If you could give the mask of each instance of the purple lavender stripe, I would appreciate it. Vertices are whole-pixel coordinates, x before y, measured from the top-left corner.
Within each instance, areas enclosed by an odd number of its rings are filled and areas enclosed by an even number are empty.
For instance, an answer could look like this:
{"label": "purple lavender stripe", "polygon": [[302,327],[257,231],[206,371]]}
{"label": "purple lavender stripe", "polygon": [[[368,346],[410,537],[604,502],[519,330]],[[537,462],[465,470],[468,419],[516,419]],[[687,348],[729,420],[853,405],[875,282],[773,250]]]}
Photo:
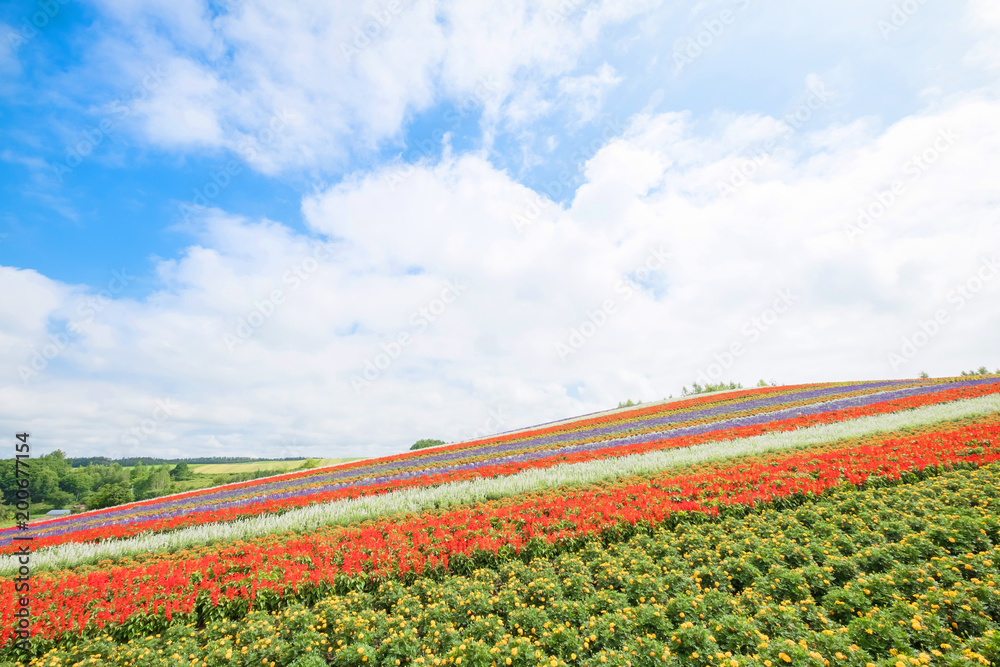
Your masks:
{"label": "purple lavender stripe", "polygon": [[[666,434],[660,432],[606,439],[595,442],[498,457],[448,466],[438,466],[388,475],[397,465],[374,466],[368,469],[384,473],[352,482],[336,483],[334,479],[362,474],[365,468],[267,484],[253,488],[265,491],[254,497],[231,499],[233,495],[245,495],[246,489],[218,492],[197,497],[198,505],[177,507],[167,502],[161,512],[130,517],[127,511],[105,515],[106,520],[88,527],[123,525],[179,516],[194,512],[215,511],[259,502],[262,496],[275,500],[300,496],[306,490],[309,495],[353,487],[364,487],[385,482],[411,479],[433,474],[468,470],[510,462],[524,462],[580,452],[680,437],[740,426],[756,425],[796,416],[802,416],[883,402],[905,397],[934,393],[958,387],[995,383],[997,379],[983,379],[916,387],[909,387],[858,397],[842,398],[815,404],[675,429]],[[750,409],[747,405],[760,401],[748,401],[742,403],[677,414],[648,421],[642,425],[664,425],[692,419],[692,414],[715,415]],[[901,382],[883,382],[802,392],[767,399],[770,403],[785,402],[832,393],[859,390],[866,387],[898,386]],[[557,443],[568,439],[535,438],[519,443],[519,448],[534,447],[543,441]],[[69,517],[61,528],[46,535],[61,535],[75,528],[73,520],[87,517]],[[598,428],[584,432],[599,434],[621,433],[629,428]],[[329,484],[305,489],[293,487],[301,484],[304,478],[310,485],[321,480],[330,480]],[[436,456],[419,459],[427,462],[450,460],[457,456]],[[487,449],[497,453],[509,451],[512,447],[506,445]],[[11,540],[0,532],[0,544],[8,544]],[[462,459],[469,456],[479,448],[462,452]],[[582,438],[578,430],[571,439]]]}
{"label": "purple lavender stripe", "polygon": [[[821,397],[825,395],[898,385],[901,381],[883,381],[862,384],[815,389],[721,405],[711,408],[698,408],[658,418],[613,425],[595,427],[567,433],[536,437],[514,442],[495,444],[487,443],[479,447],[430,455],[416,456],[400,460],[305,477],[260,484],[252,487],[256,495],[273,496],[308,484],[367,475],[383,475],[392,471],[422,463],[442,469],[434,464],[480,456],[504,454],[511,451],[630,431],[638,427],[661,426],[730,413],[756,409],[789,402]],[[246,487],[201,494],[194,498],[164,501],[164,510],[158,513],[136,516],[136,507],[116,509],[103,513],[100,522],[88,526],[112,525],[179,516],[186,513],[208,511],[248,503],[249,499],[230,500],[235,496],[245,496],[247,491]],[[45,533],[49,535],[61,534],[78,525],[85,524],[91,517],[82,515],[61,519],[64,529]],[[359,479],[354,484],[369,485]],[[5,533],[0,530],[0,545]],[[183,506],[195,501],[197,506]]]}

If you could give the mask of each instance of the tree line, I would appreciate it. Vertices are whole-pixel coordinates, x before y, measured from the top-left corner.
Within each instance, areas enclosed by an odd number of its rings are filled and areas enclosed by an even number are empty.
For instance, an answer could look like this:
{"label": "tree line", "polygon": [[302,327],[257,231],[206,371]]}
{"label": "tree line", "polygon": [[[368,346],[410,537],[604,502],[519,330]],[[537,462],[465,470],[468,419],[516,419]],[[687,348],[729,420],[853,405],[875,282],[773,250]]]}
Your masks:
{"label": "tree line", "polygon": [[[175,482],[192,479],[193,475],[186,461],[175,464],[145,465],[140,461],[131,469],[127,469],[117,462],[108,465],[90,464],[74,468],[61,450],[21,462],[22,468],[27,462],[32,503],[49,505],[58,510],[81,505],[89,509],[99,509],[133,501],[154,498],[171,493]],[[13,459],[0,461],[0,492],[4,504],[9,506],[16,503],[17,481],[15,474],[15,463]]]}
{"label": "tree line", "polygon": [[176,459],[166,459],[151,457],[127,457],[112,459],[102,456],[76,457],[66,459],[72,467],[80,467],[92,464],[97,465],[110,465],[117,463],[123,467],[132,467],[141,463],[146,466],[158,466],[164,464],[176,465],[183,462],[191,465],[247,463],[262,461],[287,461],[300,460],[301,457],[288,457],[280,459],[269,458],[265,459],[246,457],[207,457]]}

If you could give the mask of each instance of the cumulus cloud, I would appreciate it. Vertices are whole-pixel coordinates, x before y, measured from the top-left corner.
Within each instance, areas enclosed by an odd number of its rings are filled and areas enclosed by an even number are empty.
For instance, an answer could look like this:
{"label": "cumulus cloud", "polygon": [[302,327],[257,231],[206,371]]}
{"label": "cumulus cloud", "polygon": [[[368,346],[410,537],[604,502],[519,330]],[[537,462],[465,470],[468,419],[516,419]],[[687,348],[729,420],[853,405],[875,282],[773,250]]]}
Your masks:
{"label": "cumulus cloud", "polygon": [[[474,98],[482,108],[484,132],[503,121],[508,103],[514,116],[529,113],[523,107],[531,90],[572,72],[585,48],[595,42],[604,27],[620,23],[655,6],[658,2],[540,3],[525,1],[499,4],[488,10],[468,3],[424,0],[348,3],[307,2],[280,4],[256,2],[223,3],[217,14],[195,1],[180,4],[103,0],[101,17],[121,30],[110,30],[96,50],[100,61],[118,69],[122,78],[132,81],[134,64],[154,65],[165,70],[165,81],[136,107],[145,139],[157,146],[185,150],[200,148],[237,150],[280,112],[295,117],[278,138],[246,158],[258,170],[271,174],[287,169],[342,167],[352,152],[366,152],[399,138],[400,129],[411,116],[445,99],[461,102]],[[590,115],[615,78],[607,65],[596,74],[562,80],[584,116]]]}
{"label": "cumulus cloud", "polygon": [[[422,436],[455,440],[612,406],[622,399],[660,399],[701,376],[747,383],[763,378],[794,382],[954,373],[971,355],[997,364],[991,333],[998,328],[996,258],[1000,253],[996,197],[999,103],[970,95],[947,108],[905,118],[879,132],[866,123],[798,130],[792,142],[778,118],[747,114],[715,119],[723,131],[706,133],[687,113],[637,114],[586,163],[584,184],[569,203],[558,204],[521,185],[479,153],[446,154],[436,162],[386,164],[304,197],[305,233],[271,220],[247,220],[213,209],[199,219],[195,239],[182,255],[159,265],[160,290],[138,301],[121,297],[110,274],[104,294],[51,280],[27,269],[0,270],[0,288],[15,298],[3,302],[2,400],[22,421],[3,420],[6,429],[33,429],[40,444],[111,456],[154,451],[169,455],[251,454],[375,455],[398,451]],[[932,335],[916,336],[940,310],[948,316]]]}

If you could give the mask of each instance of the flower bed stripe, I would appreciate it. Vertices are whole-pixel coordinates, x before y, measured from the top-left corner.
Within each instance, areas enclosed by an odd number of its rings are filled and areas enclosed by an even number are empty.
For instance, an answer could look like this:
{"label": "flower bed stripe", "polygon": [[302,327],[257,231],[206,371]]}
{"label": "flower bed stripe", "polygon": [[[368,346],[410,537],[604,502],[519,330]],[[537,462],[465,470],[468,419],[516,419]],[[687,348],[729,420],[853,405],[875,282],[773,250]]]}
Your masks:
{"label": "flower bed stripe", "polygon": [[[167,532],[85,544],[71,543],[40,549],[32,556],[35,570],[66,567],[103,558],[117,558],[226,540],[245,539],[282,531],[309,531],[324,525],[345,525],[385,515],[423,510],[438,505],[453,505],[480,502],[489,497],[514,495],[569,484],[583,484],[635,474],[653,473],[676,466],[746,454],[753,454],[826,442],[1000,412],[1000,395],[993,394],[976,398],[915,407],[918,402],[930,400],[929,396],[900,399],[896,405],[881,404],[886,413],[858,417],[862,408],[851,409],[839,417],[852,420],[805,426],[806,420],[835,419],[822,416],[803,417],[786,424],[750,427],[678,442],[646,443],[608,452],[584,452],[558,460],[515,462],[470,472],[465,476],[451,475],[414,481],[411,487],[384,486],[382,495],[350,496],[301,507],[280,514],[268,512],[235,521],[206,524]],[[0,558],[0,573],[9,574],[17,570],[16,559],[8,555]],[[966,388],[955,392],[972,393],[975,388]],[[740,438],[720,440],[726,434]]]}
{"label": "flower bed stripe", "polygon": [[[746,414],[721,421],[692,424],[690,411],[660,419],[647,429],[673,427],[667,431],[655,431],[615,438],[609,432],[601,434],[591,431],[584,441],[533,441],[533,447],[509,444],[475,451],[476,456],[456,459],[462,451],[439,456],[437,461],[417,458],[417,465],[437,464],[433,467],[403,469],[399,457],[390,457],[373,466],[370,461],[352,465],[353,469],[340,468],[323,473],[312,472],[257,481],[141,503],[33,525],[37,548],[69,542],[129,537],[143,532],[173,530],[189,526],[231,520],[264,512],[282,512],[294,507],[368,493],[383,493],[402,487],[432,484],[484,474],[506,474],[495,466],[550,459],[554,462],[579,459],[581,452],[601,452],[598,456],[626,455],[645,442],[655,448],[687,445],[710,438],[695,438],[685,441],[679,438],[721,431],[717,437],[738,437],[755,431],[735,430],[775,422],[778,428],[792,428],[811,422],[803,417],[832,413],[843,419],[855,415],[848,408],[866,409],[871,414],[880,412],[879,403],[899,409],[1000,390],[1000,378],[981,379],[907,387],[882,392],[889,383],[869,383],[850,387],[863,387],[864,396],[855,391],[844,397],[842,386],[782,395],[781,399],[796,398],[795,406],[760,414]],[[16,530],[0,531],[0,553],[14,551],[13,537]],[[715,417],[726,416],[733,405],[709,408]],[[773,396],[756,400],[757,410],[773,406]],[[837,398],[806,406],[802,401],[832,398],[838,391]],[[922,396],[938,396],[934,399],[918,399]],[[667,444],[666,438],[679,439]],[[905,404],[907,398],[917,402]]]}
{"label": "flower bed stripe", "polygon": [[[37,575],[33,583],[36,620],[33,632],[42,638],[114,628],[147,615],[193,619],[202,609],[230,605],[245,610],[245,603],[286,596],[295,598],[328,590],[338,577],[397,576],[449,568],[450,562],[523,549],[534,541],[553,545],[601,533],[622,524],[658,524],[679,512],[718,513],[720,506],[761,504],[801,494],[813,495],[846,482],[858,485],[873,477],[897,478],[905,472],[964,463],[979,464],[1000,460],[1000,416],[992,415],[969,423],[927,429],[918,435],[876,437],[776,455],[710,464],[680,473],[668,471],[651,479],[632,478],[602,487],[566,489],[516,497],[450,511],[378,520],[354,527],[320,529],[307,536],[282,535],[151,558],[140,563]],[[13,582],[5,581],[0,643],[10,641]]]}

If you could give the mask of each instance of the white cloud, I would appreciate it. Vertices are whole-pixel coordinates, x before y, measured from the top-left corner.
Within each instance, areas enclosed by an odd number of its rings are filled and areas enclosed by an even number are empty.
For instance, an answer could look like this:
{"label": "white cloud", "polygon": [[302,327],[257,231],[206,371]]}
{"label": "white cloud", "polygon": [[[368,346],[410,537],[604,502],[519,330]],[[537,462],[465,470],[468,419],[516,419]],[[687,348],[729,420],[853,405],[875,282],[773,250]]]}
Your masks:
{"label": "white cloud", "polygon": [[567,98],[570,104],[574,107],[580,123],[585,123],[591,120],[600,110],[608,93],[623,80],[608,63],[604,63],[595,74],[576,77],[565,77],[559,81],[559,92]]}
{"label": "white cloud", "polygon": [[221,83],[212,71],[184,59],[173,59],[167,66],[164,75],[165,81],[152,90],[150,98],[135,103],[136,113],[144,118],[146,130],[153,141],[161,145],[186,148],[224,146],[226,137],[220,124],[221,109],[216,106],[220,101]]}
{"label": "white cloud", "polygon": [[[780,121],[764,116],[717,118],[721,131],[705,134],[687,114],[638,115],[586,164],[586,183],[566,207],[532,193],[479,154],[447,155],[438,163],[387,165],[305,198],[303,216],[316,238],[337,240],[319,260],[313,241],[277,222],[244,220],[216,211],[207,212],[195,242],[181,257],[160,264],[161,289],[142,301],[113,298],[26,384],[17,373],[69,321],[81,318],[81,290],[21,269],[0,270],[0,290],[16,297],[4,302],[1,399],[8,408],[5,429],[32,429],[40,446],[113,456],[136,451],[127,433],[151,419],[158,400],[172,400],[177,409],[143,436],[141,451],[168,455],[275,454],[294,440],[303,454],[368,455],[398,451],[420,437],[469,438],[498,409],[512,428],[611,406],[624,399],[659,399],[690,383],[735,341],[746,346],[723,378],[749,383],[763,377],[790,383],[953,372],[973,364],[1000,365],[992,335],[1000,325],[995,303],[1000,273],[959,309],[948,293],[975,276],[991,253],[1000,254],[1000,229],[996,225],[1000,103],[971,97],[943,109],[904,119],[879,133],[864,125],[799,130],[802,142],[778,146],[730,197],[720,198],[715,184],[740,164],[755,143],[780,131]],[[913,360],[894,370],[886,357],[940,308],[951,319]],[[788,288],[795,297],[789,311],[752,339],[742,330]],[[851,242],[845,231],[898,180],[903,186],[887,209]],[[603,320],[579,350],[561,359],[556,346]],[[356,393],[351,379],[395,357],[371,382]],[[671,255],[659,273],[641,269],[663,246]],[[819,153],[800,153],[796,146],[822,146]],[[393,348],[401,333],[411,336],[407,345]],[[445,301],[447,280],[460,287]],[[914,155],[928,163],[913,173]]]}
{"label": "white cloud", "polygon": [[[278,138],[247,158],[255,168],[270,174],[284,169],[343,167],[349,151],[369,151],[397,138],[405,122],[414,114],[446,98],[459,101],[474,98],[482,105],[485,136],[504,119],[506,101],[512,100],[511,112],[523,115],[532,90],[573,70],[585,48],[596,40],[603,27],[627,20],[657,3],[540,4],[526,0],[498,5],[490,11],[469,3],[425,0],[349,3],[300,2],[276,5],[247,0],[214,17],[194,0],[180,6],[104,0],[104,17],[115,25],[98,48],[100,63],[120,63],[121,78],[132,82],[138,63],[165,68],[167,78],[137,108],[146,139],[156,145],[187,150],[198,147],[239,149],[242,141],[260,131],[277,111],[285,110],[295,118]],[[595,75],[578,79],[573,89],[583,113],[590,113],[614,73],[606,66]]]}
{"label": "white cloud", "polygon": [[966,10],[967,23],[971,32],[976,35],[978,39],[968,53],[966,57],[966,63],[970,65],[992,69],[1000,68],[1000,7],[997,3],[990,0],[969,0]]}

